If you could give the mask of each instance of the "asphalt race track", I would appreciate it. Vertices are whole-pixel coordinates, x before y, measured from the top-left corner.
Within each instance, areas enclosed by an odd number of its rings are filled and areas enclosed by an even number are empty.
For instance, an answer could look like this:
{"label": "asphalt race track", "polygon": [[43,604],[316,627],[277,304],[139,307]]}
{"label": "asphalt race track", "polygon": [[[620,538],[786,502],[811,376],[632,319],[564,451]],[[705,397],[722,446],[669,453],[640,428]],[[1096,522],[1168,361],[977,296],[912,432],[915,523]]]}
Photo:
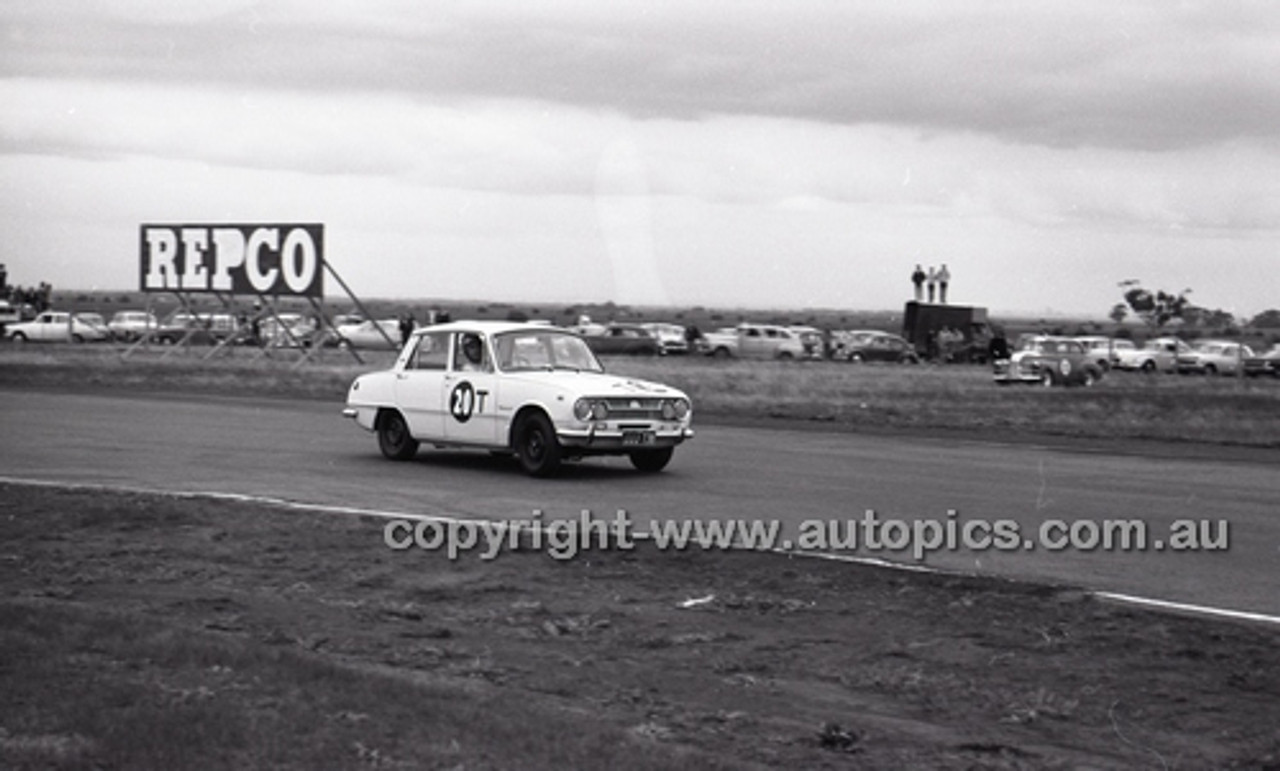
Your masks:
{"label": "asphalt race track", "polygon": [[[340,416],[341,404],[204,397],[132,397],[4,391],[1,411],[0,476],[17,479],[99,484],[185,492],[225,492],[410,513],[527,520],[537,508],[548,518],[577,517],[584,508],[606,519],[622,508],[641,526],[650,518],[859,520],[869,508],[882,518],[946,520],[948,510],[957,510],[956,521],[1012,519],[1020,523],[1022,535],[1034,534],[1043,520],[1144,519],[1153,538],[1166,536],[1171,521],[1184,519],[1227,522],[1230,547],[1225,551],[962,550],[929,554],[926,565],[1052,581],[1166,601],[1280,617],[1280,479],[1271,454],[1225,460],[1085,452],[1028,445],[891,436],[696,425],[699,436],[679,450],[666,473],[640,475],[623,459],[595,459],[569,466],[562,476],[549,480],[527,479],[512,462],[482,453],[424,449],[414,461],[396,464],[380,457],[374,437]],[[875,555],[910,562],[910,555]]]}

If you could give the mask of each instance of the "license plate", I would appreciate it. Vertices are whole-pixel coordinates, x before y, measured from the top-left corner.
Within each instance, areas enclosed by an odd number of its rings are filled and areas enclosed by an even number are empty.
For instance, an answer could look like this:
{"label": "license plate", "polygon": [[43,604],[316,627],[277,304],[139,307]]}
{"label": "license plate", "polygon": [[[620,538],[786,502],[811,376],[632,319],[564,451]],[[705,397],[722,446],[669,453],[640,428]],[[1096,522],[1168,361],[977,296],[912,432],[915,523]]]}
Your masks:
{"label": "license plate", "polygon": [[656,434],[652,431],[624,431],[622,437],[622,441],[624,445],[645,445],[654,443]]}

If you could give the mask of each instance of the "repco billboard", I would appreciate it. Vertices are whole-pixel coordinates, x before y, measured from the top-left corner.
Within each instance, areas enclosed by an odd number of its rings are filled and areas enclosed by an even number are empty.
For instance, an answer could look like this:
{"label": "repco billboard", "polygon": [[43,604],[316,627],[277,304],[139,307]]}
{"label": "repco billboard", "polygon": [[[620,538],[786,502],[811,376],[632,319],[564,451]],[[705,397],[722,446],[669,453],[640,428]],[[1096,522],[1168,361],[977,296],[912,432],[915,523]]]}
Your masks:
{"label": "repco billboard", "polygon": [[142,224],[140,230],[140,289],[146,292],[168,291],[323,297],[323,224]]}

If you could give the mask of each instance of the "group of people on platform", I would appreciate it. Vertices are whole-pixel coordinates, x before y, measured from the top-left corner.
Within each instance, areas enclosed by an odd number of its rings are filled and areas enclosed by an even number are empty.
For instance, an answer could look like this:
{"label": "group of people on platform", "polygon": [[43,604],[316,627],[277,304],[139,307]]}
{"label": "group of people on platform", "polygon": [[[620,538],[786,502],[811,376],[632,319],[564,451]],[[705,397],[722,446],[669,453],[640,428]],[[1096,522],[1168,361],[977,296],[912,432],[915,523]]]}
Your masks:
{"label": "group of people on platform", "polygon": [[934,303],[936,294],[939,303],[946,304],[948,287],[951,276],[946,264],[944,262],[938,269],[931,266],[927,271],[918,263],[911,277],[914,288],[915,300],[919,302],[924,301],[926,285],[927,287],[927,302]]}

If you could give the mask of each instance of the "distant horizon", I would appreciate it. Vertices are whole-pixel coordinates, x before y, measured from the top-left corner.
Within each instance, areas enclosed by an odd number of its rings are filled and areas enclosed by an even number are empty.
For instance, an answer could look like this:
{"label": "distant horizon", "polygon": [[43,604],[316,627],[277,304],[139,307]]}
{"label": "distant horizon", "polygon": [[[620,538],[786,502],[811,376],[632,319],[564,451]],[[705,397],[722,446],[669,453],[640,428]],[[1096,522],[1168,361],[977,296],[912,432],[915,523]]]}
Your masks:
{"label": "distant horizon", "polygon": [[[578,306],[604,307],[611,304],[619,308],[643,311],[688,311],[698,309],[719,313],[768,314],[797,316],[806,314],[839,315],[884,315],[901,317],[906,304],[912,298],[905,298],[900,308],[853,308],[818,306],[807,307],[735,305],[704,303],[682,304],[623,303],[607,300],[518,300],[474,297],[467,298],[393,296],[358,296],[362,303],[392,304],[423,307],[468,305],[507,307],[524,312],[536,307],[541,312],[553,307],[558,316],[566,308]],[[1115,324],[1105,312],[1094,315],[1067,312],[997,309],[968,303],[950,302],[945,305],[985,308],[990,319],[1010,321],[1046,321]],[[52,293],[55,297],[71,295],[126,295],[137,298],[174,296],[172,292],[147,292],[138,288],[60,288],[55,286]],[[1146,323],[1131,312],[1120,325],[1138,328],[1147,327]],[[351,300],[344,294],[326,294],[323,299],[326,305],[332,302],[350,304]],[[251,295],[235,295],[237,300],[256,302],[258,297]],[[1235,319],[1243,327],[1258,314]],[[212,293],[191,293],[193,297],[216,298]],[[279,300],[303,302],[302,298],[283,297]],[[143,304],[135,299],[131,305]]]}

